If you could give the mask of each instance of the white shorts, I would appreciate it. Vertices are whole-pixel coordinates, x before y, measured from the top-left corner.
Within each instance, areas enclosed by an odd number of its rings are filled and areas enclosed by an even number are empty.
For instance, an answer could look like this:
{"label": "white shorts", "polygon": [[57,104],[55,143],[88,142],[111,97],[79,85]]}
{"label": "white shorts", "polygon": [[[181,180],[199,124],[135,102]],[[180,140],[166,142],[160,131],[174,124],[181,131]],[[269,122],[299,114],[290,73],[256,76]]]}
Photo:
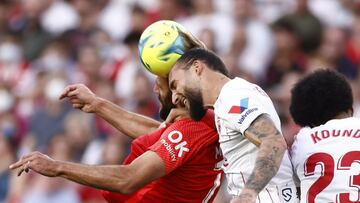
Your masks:
{"label": "white shorts", "polygon": [[[256,203],[299,203],[299,195],[297,192],[295,184],[292,182],[290,183],[285,185],[277,186],[268,186],[261,191],[258,196],[257,199]],[[227,187],[229,194],[235,197],[239,195],[240,195],[241,191],[244,186],[244,179],[241,173],[237,174],[233,173],[235,174],[226,174],[227,181],[228,183],[228,187]]]}
{"label": "white shorts", "polygon": [[298,190],[297,192],[297,189],[294,183],[293,182],[286,185],[283,185],[277,186],[278,194],[281,202],[284,203],[299,203],[300,201],[300,195]]}

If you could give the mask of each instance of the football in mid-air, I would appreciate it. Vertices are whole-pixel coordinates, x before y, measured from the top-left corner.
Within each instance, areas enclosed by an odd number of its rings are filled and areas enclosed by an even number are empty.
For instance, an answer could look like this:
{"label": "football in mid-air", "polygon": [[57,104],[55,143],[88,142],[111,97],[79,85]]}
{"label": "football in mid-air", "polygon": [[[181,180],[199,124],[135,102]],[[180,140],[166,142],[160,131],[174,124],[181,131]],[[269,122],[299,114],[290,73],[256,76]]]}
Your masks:
{"label": "football in mid-air", "polygon": [[145,68],[152,73],[156,75],[166,77],[175,63],[184,53],[186,49],[187,45],[186,38],[184,33],[188,33],[183,26],[176,22],[168,20],[162,20],[154,23],[148,26],[144,31],[141,36],[138,47],[139,56],[142,63]]}

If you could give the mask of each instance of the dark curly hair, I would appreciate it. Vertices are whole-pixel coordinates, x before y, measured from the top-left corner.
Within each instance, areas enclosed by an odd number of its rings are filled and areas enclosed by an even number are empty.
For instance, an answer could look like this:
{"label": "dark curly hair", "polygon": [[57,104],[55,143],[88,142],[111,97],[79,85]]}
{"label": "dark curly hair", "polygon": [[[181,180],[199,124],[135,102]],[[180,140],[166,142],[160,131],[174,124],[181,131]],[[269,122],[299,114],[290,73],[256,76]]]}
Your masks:
{"label": "dark curly hair", "polygon": [[323,124],[337,116],[340,112],[345,112],[352,109],[353,101],[353,97],[351,88],[344,76],[335,71],[327,69],[322,69],[306,76],[295,84],[295,85],[291,91],[291,96],[290,113],[296,123],[304,128],[306,126],[313,127]]}

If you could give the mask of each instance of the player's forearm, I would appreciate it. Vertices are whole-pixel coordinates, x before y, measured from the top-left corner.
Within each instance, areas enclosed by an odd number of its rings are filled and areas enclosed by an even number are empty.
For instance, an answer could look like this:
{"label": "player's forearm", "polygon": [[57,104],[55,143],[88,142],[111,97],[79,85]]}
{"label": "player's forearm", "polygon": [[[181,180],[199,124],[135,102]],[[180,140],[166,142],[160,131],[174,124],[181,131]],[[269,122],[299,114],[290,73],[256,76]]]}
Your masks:
{"label": "player's forearm", "polygon": [[99,98],[96,106],[95,113],[104,119],[117,129],[123,133],[133,138],[136,138],[141,135],[146,134],[155,130],[160,126],[160,122],[145,116],[140,115],[126,110],[104,99]]}
{"label": "player's forearm", "polygon": [[254,168],[250,176],[245,185],[245,191],[252,191],[257,194],[263,189],[277,172],[281,163],[284,153],[287,147],[284,139],[281,133],[276,127],[270,117],[266,114],[262,114],[256,118],[253,122],[245,132],[245,136],[250,140],[257,140],[259,148]]}
{"label": "player's forearm", "polygon": [[257,157],[254,168],[250,176],[245,185],[245,188],[253,190],[258,194],[269,182],[276,174],[279,168],[282,161],[283,156],[286,150],[286,144],[283,138],[278,136],[273,136],[275,137],[270,137],[266,139],[263,139],[259,149]]}
{"label": "player's forearm", "polygon": [[126,194],[132,193],[135,189],[132,187],[131,180],[132,175],[130,171],[126,169],[126,166],[113,165],[99,166],[91,166],[82,164],[78,164],[69,162],[64,162],[56,161],[58,166],[57,168],[58,174],[57,176],[62,177],[74,182],[96,188],[116,192]]}

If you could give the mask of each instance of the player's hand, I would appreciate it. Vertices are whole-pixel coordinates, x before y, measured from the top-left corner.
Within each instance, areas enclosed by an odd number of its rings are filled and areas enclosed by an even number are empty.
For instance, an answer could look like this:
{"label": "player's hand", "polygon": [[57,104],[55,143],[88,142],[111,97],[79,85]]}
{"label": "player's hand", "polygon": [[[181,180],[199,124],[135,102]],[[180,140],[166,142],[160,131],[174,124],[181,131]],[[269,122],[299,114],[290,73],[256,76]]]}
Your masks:
{"label": "player's hand", "polygon": [[185,42],[189,42],[185,44],[186,49],[196,48],[194,47],[198,48],[202,48],[207,49],[206,45],[201,41],[194,36],[190,33],[186,32],[183,32],[179,31],[181,35],[185,37]]}
{"label": "player's hand", "polygon": [[98,104],[99,98],[88,88],[85,85],[81,84],[74,84],[66,87],[63,92],[60,96],[59,99],[61,99],[68,98],[73,107],[81,110],[88,113],[94,113],[96,109],[96,105]]}
{"label": "player's hand", "polygon": [[59,163],[48,156],[43,154],[39,152],[33,152],[29,154],[22,157],[21,158],[20,160],[13,164],[8,167],[12,170],[14,170],[19,169],[18,174],[19,177],[23,172],[29,172],[29,170],[32,170],[36,172],[45,176],[52,177],[54,177],[58,175],[58,173]]}
{"label": "player's hand", "polygon": [[164,123],[167,124],[174,123],[176,120],[184,118],[190,118],[189,112],[186,109],[182,108],[173,108],[170,112]]}
{"label": "player's hand", "polygon": [[256,201],[257,196],[258,194],[253,190],[245,188],[246,189],[243,189],[240,195],[234,198],[229,202],[231,203],[255,203]]}

